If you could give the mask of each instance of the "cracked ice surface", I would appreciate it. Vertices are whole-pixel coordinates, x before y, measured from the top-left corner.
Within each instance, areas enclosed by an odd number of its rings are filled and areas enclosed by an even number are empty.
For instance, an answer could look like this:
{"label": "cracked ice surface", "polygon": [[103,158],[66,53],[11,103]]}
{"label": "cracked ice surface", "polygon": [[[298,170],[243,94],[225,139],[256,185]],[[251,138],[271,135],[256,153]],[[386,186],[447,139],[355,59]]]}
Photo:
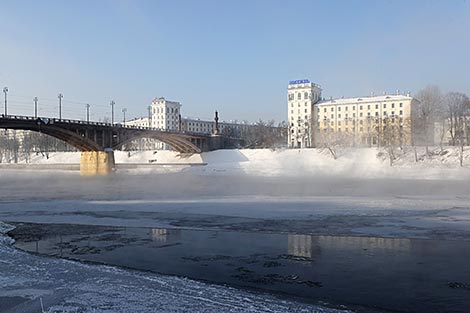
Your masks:
{"label": "cracked ice surface", "polygon": [[[10,247],[11,239],[0,234],[0,303],[3,297],[22,297],[28,300],[5,312],[41,312],[41,302],[46,312],[152,312],[348,312],[329,308],[293,302],[268,295],[247,292],[223,286],[206,284],[187,279],[126,270],[107,266],[89,265],[67,260],[35,256]],[[8,230],[8,226],[0,222],[0,232]]]}

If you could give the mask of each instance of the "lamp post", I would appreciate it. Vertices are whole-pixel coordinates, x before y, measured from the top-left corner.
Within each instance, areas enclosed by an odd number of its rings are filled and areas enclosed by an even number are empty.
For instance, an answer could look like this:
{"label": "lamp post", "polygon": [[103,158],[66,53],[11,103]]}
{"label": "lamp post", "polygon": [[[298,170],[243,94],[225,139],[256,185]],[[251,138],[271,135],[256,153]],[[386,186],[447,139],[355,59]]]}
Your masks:
{"label": "lamp post", "polygon": [[59,103],[59,120],[63,119],[62,118],[62,102],[63,94],[59,93],[58,95]]}
{"label": "lamp post", "polygon": [[110,103],[111,109],[112,109],[111,116],[111,124],[114,125],[114,108],[115,102],[113,99]]}
{"label": "lamp post", "polygon": [[34,97],[33,99],[34,105],[34,117],[37,118],[38,116],[38,110],[37,106],[38,102],[38,97]]}
{"label": "lamp post", "polygon": [[85,105],[86,109],[86,118],[88,124],[89,122],[89,116],[90,104],[87,104]]}
{"label": "lamp post", "polygon": [[127,109],[125,108],[122,109],[123,117],[123,124],[125,124],[126,120],[126,115]]}
{"label": "lamp post", "polygon": [[4,87],[3,89],[4,95],[4,115],[7,116],[7,92],[9,91],[8,87]]}

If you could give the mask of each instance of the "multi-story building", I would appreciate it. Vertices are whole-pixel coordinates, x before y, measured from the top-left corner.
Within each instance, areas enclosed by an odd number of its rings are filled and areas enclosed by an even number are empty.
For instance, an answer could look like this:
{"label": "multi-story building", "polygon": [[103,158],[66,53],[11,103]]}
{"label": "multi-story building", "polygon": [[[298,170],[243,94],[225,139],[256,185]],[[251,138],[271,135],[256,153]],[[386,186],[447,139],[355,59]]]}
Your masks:
{"label": "multi-story building", "polygon": [[288,138],[288,146],[298,148],[311,147],[314,145],[313,136],[313,123],[312,121],[313,117],[312,113],[314,104],[321,100],[321,92],[322,90],[320,86],[310,82],[307,80],[298,80],[289,82],[288,89],[288,123],[289,127]]}
{"label": "multi-story building", "polygon": [[341,142],[353,145],[382,145],[390,143],[401,144],[411,144],[412,126],[413,119],[416,115],[417,103],[418,101],[409,95],[398,95],[390,95],[372,96],[356,98],[345,98],[325,100],[316,103],[314,120],[315,126],[315,141],[316,145],[335,142]]}
{"label": "multi-story building", "polygon": [[290,81],[288,88],[288,109],[289,131],[288,146],[294,148],[301,148],[335,143],[339,142],[352,145],[379,145],[392,142],[402,144],[410,144],[412,140],[413,119],[416,115],[418,101],[408,94],[387,95],[352,98],[345,98],[325,100],[321,98],[321,89],[318,85],[311,83],[307,80]]}
{"label": "multi-story building", "polygon": [[181,105],[179,102],[171,101],[166,100],[164,97],[160,97],[153,100],[151,106],[151,127],[156,128],[170,130],[178,130],[179,126],[178,124],[179,120]]}
{"label": "multi-story building", "polygon": [[190,118],[183,118],[181,122],[182,126],[181,127],[182,132],[183,131],[201,133],[211,134],[214,133],[214,121],[207,121],[198,119]]}
{"label": "multi-story building", "polygon": [[[163,97],[159,97],[154,99],[149,109],[149,117],[142,117],[129,120],[124,123],[125,126],[147,127],[166,130],[175,130],[198,133],[209,134],[216,134],[215,125],[215,120],[204,120],[193,118],[181,118],[181,103],[167,100]],[[241,137],[248,127],[253,126],[247,123],[240,123],[222,121],[218,123],[219,127],[217,134],[223,134],[230,137]],[[148,139],[143,139],[138,145],[147,149],[171,149],[167,144]]]}
{"label": "multi-story building", "polygon": [[135,118],[127,121],[123,124],[127,126],[142,127],[150,127],[149,118],[147,117],[138,117],[140,118]]}

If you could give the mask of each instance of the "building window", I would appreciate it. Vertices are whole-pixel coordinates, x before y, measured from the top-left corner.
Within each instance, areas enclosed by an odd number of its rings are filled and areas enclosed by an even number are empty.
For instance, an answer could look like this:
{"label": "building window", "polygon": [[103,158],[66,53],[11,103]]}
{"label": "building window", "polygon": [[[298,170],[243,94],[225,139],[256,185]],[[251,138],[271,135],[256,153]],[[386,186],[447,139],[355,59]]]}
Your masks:
{"label": "building window", "polygon": [[338,118],[341,118],[341,114],[338,114]]}
{"label": "building window", "polygon": [[355,106],[354,107],[353,105],[352,110],[355,110]]}
{"label": "building window", "polygon": [[391,106],[392,110],[395,106],[394,103],[392,103]]}
{"label": "building window", "polygon": [[400,103],[399,107],[400,106],[401,109],[403,107],[403,103]]}
{"label": "building window", "polygon": [[401,109],[399,112],[399,115],[403,115],[403,111]]}
{"label": "building window", "polygon": [[327,111],[327,108],[324,108],[324,113],[328,112]]}
{"label": "building window", "polygon": [[362,105],[358,108],[361,110],[363,110],[363,106]]}
{"label": "building window", "polygon": [[367,109],[370,110],[370,105],[369,106],[368,104]]}
{"label": "building window", "polygon": [[348,111],[348,107],[346,105],[345,110],[346,111]]}
{"label": "building window", "polygon": [[305,92],[304,95],[304,99],[308,99],[308,92]]}
{"label": "building window", "polygon": [[362,117],[363,117],[363,113],[361,111],[359,116]]}
{"label": "building window", "polygon": [[385,102],[383,105],[384,110],[386,107],[387,107]]}
{"label": "building window", "polygon": [[375,116],[378,117],[379,113],[377,112],[375,112]]}
{"label": "building window", "polygon": [[305,109],[305,113],[309,112],[308,111],[308,109]]}
{"label": "building window", "polygon": [[301,93],[298,93],[298,100],[301,100]]}
{"label": "building window", "polygon": [[379,107],[379,105],[377,103],[375,106],[376,111]]}
{"label": "building window", "polygon": [[331,114],[331,119],[334,119],[334,114]]}
{"label": "building window", "polygon": [[338,107],[338,111],[341,111],[341,107]]}

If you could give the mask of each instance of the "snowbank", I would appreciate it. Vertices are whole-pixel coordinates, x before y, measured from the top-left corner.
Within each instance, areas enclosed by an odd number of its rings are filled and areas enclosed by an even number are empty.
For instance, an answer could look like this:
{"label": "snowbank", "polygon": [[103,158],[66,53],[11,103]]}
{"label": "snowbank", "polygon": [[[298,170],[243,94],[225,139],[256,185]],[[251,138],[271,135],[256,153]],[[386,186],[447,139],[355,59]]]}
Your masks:
{"label": "snowbank", "polygon": [[[350,148],[337,150],[336,160],[327,149],[283,149],[279,150],[259,149],[221,150],[199,154],[182,154],[172,151],[115,151],[116,164],[152,164],[157,166],[153,169],[135,169],[136,173],[163,169],[158,165],[169,164],[207,164],[207,166],[192,168],[181,167],[177,169],[204,175],[230,175],[234,174],[270,176],[335,176],[351,178],[389,178],[424,179],[465,179],[470,178],[470,150],[464,151],[464,167],[459,167],[459,151],[457,147],[448,147],[442,150],[438,148],[430,149],[430,155],[426,157],[424,148],[418,148],[418,162],[415,161],[414,151],[410,148],[403,151],[397,151],[392,166],[390,166],[388,155],[385,150],[376,148]],[[61,164],[80,163],[80,152],[64,152],[62,153],[51,153],[48,158],[41,155],[35,155],[32,159],[32,164]]]}

